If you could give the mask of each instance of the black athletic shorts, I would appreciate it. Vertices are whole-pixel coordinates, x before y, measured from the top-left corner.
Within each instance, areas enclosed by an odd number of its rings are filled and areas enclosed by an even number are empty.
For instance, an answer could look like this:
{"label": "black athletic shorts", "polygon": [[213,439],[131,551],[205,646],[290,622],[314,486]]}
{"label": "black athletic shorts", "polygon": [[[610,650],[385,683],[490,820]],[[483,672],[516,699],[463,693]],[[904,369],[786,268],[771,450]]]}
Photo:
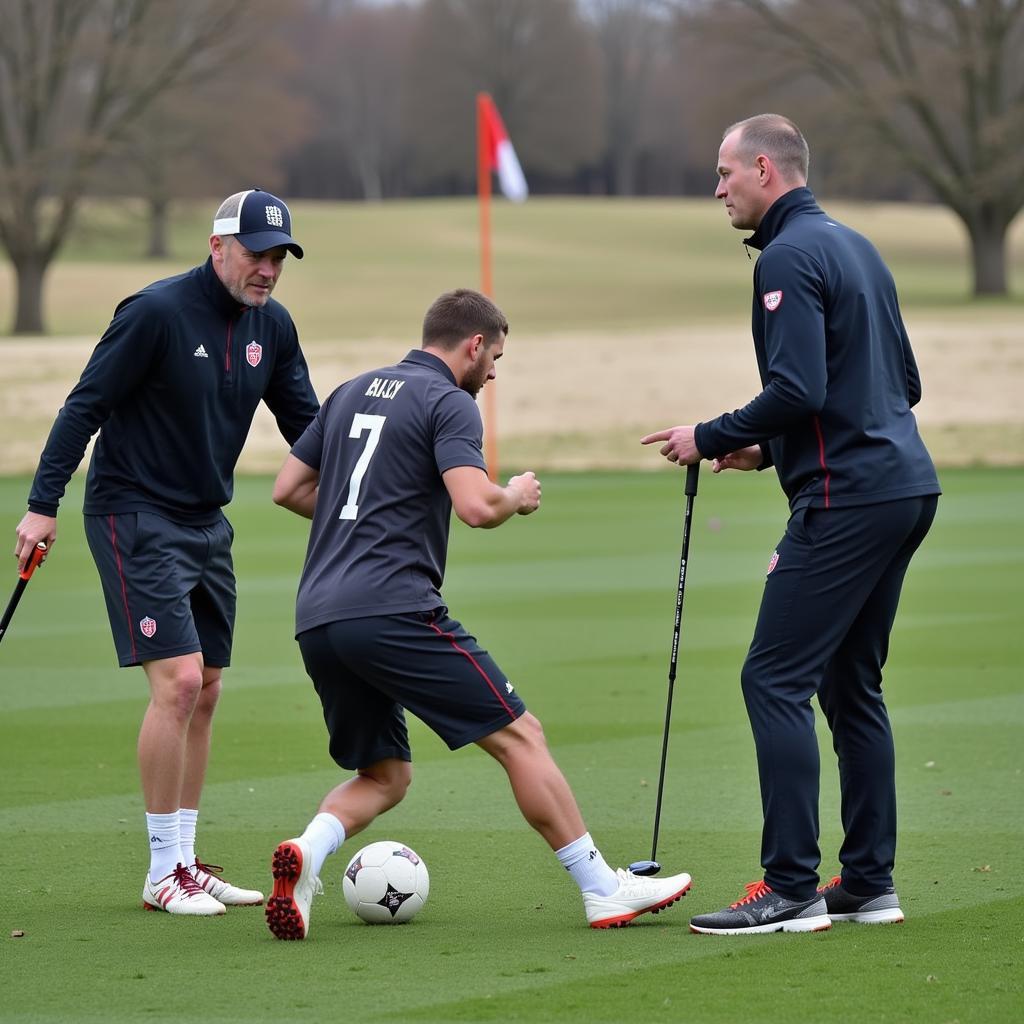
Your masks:
{"label": "black athletic shorts", "polygon": [[411,759],[403,707],[437,733],[453,750],[486,737],[518,719],[527,710],[507,677],[471,635],[441,607],[430,611],[336,621],[301,633],[298,639],[304,663],[322,703],[331,757],[342,767],[354,771],[386,758]]}
{"label": "black athletic shorts", "polygon": [[210,526],[185,526],[146,511],[109,515],[85,515],[85,533],[101,579],[109,620],[120,665],[124,667],[201,651],[205,667],[229,666],[236,605],[236,592],[231,550],[233,531],[225,517]]}

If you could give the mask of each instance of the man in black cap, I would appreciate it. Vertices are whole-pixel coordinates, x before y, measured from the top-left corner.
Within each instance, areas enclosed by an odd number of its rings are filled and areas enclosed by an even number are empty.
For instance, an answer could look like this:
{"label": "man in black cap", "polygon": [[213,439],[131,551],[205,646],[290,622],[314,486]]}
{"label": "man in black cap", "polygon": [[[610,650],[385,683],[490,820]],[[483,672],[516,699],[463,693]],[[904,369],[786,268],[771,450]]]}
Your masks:
{"label": "man in black cap", "polygon": [[259,402],[266,401],[289,445],[296,441],[319,408],[290,314],[271,297],[288,252],[301,259],[304,251],[292,237],[288,206],[270,193],[253,189],[230,196],[216,212],[206,264],[153,284],[123,300],[52,427],[31,488],[27,512],[17,528],[16,556],[20,571],[38,542],[55,543],[57,506],[92,437],[99,430],[88,473],[84,506],[86,535],[100,575],[120,666],[143,665],[151,696],[140,730],[138,750],[151,860],[143,891],[143,906],[176,914],[205,916],[224,913],[225,905],[261,905],[262,893],[236,887],[220,876],[221,869],[195,857],[195,828],[223,669],[229,665],[235,612],[235,584],[231,553],[233,532],[221,509],[232,497],[234,469]]}

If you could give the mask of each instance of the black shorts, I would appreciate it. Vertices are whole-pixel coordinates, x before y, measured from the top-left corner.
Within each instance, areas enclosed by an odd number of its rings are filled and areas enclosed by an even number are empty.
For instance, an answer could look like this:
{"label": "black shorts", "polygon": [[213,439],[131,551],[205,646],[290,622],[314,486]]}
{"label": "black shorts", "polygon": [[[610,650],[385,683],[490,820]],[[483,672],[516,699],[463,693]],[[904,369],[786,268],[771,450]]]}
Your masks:
{"label": "black shorts", "polygon": [[229,666],[236,605],[236,594],[231,549],[233,530],[225,518],[210,526],[183,526],[149,511],[109,515],[85,515],[85,533],[101,579],[109,620],[120,665],[124,667],[201,651],[205,667]]}
{"label": "black shorts", "polygon": [[484,738],[518,719],[527,710],[506,676],[489,655],[443,607],[431,611],[337,621],[301,633],[298,639],[305,666],[320,698],[330,739],[330,755],[342,767],[354,771],[386,758],[411,759],[403,708],[407,709],[440,736],[452,750]]}

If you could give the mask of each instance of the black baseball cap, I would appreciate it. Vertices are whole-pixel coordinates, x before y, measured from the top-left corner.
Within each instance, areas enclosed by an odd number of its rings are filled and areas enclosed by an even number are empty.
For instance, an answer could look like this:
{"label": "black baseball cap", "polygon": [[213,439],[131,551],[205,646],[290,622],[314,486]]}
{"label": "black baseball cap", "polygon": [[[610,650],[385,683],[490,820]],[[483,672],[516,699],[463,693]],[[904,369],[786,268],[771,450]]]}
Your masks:
{"label": "black baseball cap", "polygon": [[303,249],[291,236],[291,224],[290,211],[284,202],[272,194],[259,189],[252,189],[230,195],[219,207],[213,223],[213,235],[233,235],[251,252],[262,252],[283,244],[298,260],[303,258]]}

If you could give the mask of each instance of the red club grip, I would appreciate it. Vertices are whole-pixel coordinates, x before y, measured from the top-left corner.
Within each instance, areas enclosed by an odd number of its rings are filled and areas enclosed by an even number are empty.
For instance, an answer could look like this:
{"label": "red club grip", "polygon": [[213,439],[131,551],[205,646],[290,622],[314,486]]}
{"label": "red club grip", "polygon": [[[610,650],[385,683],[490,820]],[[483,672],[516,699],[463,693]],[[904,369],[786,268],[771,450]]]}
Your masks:
{"label": "red club grip", "polygon": [[19,577],[24,580],[29,580],[35,570],[41,563],[47,551],[46,543],[41,541],[36,546],[30,559],[23,570],[19,573]]}

